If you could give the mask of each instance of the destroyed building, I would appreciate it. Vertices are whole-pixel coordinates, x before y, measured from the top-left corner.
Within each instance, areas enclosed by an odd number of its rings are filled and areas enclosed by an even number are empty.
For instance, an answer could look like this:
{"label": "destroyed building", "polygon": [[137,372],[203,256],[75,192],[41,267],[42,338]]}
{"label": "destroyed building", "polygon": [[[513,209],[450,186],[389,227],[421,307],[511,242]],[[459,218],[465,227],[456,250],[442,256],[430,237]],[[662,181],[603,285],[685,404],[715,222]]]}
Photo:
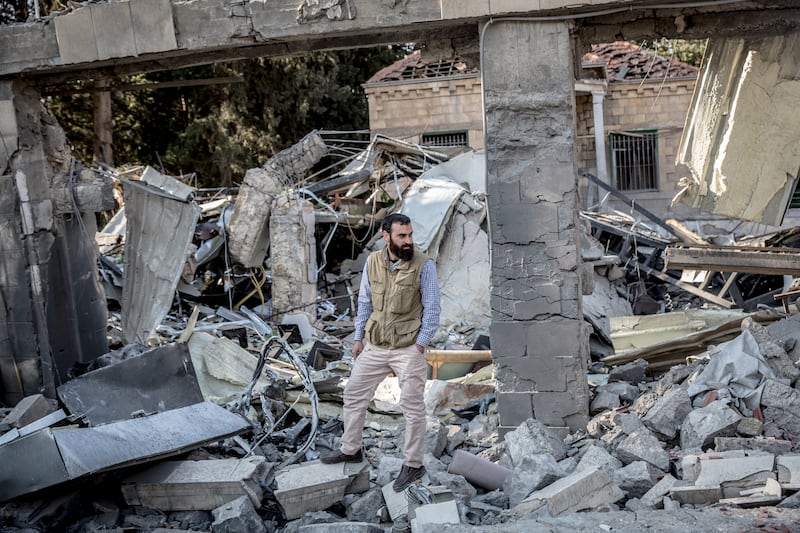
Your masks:
{"label": "destroyed building", "polygon": [[[693,174],[682,197],[696,207],[773,225],[781,222],[797,184],[797,149],[792,107],[798,9],[789,3],[670,4],[608,3],[598,8],[557,2],[545,10],[426,2],[397,5],[305,2],[282,9],[253,1],[225,12],[204,2],[147,1],[73,5],[67,13],[0,30],[5,52],[0,67],[3,165],[5,224],[1,285],[4,305],[1,366],[6,408],[0,442],[3,527],[49,529],[336,530],[440,530],[559,527],[638,531],[645,523],[664,529],[796,529],[797,353],[793,277],[796,254],[792,229],[757,237],[748,249],[701,246],[707,237],[637,207],[629,213],[583,212],[576,152],[574,52],[584,43],[650,35],[715,36],[682,142],[681,157]],[[31,79],[108,68],[143,70],[213,60],[219,53],[290,54],[314,48],[417,39],[426,29],[440,48],[468,47],[481,58],[485,156],[453,153],[380,136],[333,175],[309,177],[309,168],[327,152],[324,132],[313,132],[246,175],[237,197],[202,199],[181,181],[144,167],[128,173],[85,169],[72,159],[57,125],[42,106]],[[393,206],[420,220],[419,241],[440,260],[451,317],[429,355],[427,477],[405,494],[388,487],[400,466],[396,383],[386,380],[366,420],[366,460],[359,465],[320,465],[319,452],[337,446],[340,387],[349,370],[348,343],[357,257],[344,260],[327,250],[341,224],[361,225],[363,233]],[[100,266],[104,285],[121,305],[107,316],[94,264],[92,212],[108,209],[115,180],[125,191],[125,222],[105,228]],[[468,366],[469,375],[444,380],[456,362]],[[221,286],[228,303],[201,302]],[[767,146],[752,139],[768,139],[775,126],[786,136]],[[230,256],[235,265],[218,271],[213,259]],[[107,323],[118,347],[105,347]],[[113,247],[125,249],[121,269]],[[117,21],[112,36],[102,21]]]}

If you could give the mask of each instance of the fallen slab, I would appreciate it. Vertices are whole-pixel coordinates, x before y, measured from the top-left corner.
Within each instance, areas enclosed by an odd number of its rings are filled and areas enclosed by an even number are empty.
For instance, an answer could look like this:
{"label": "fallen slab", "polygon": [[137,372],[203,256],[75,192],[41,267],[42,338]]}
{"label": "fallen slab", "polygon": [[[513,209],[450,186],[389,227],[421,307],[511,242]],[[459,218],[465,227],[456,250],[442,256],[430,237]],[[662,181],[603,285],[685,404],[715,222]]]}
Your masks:
{"label": "fallen slab", "polygon": [[7,424],[15,428],[20,428],[54,411],[54,409],[42,394],[35,394],[26,397],[19,401],[15,407],[0,421],[0,424]]}
{"label": "fallen slab", "polygon": [[366,492],[369,488],[369,464],[365,461],[357,463],[323,464],[318,460],[297,465],[293,465],[277,473],[275,477],[276,488],[273,494],[283,510],[287,520],[298,518],[307,512],[323,510],[342,500],[345,494]]}
{"label": "fallen slab", "polygon": [[533,514],[540,515],[543,511],[550,516],[554,517],[587,509],[592,509],[601,505],[615,502],[624,497],[623,491],[615,484],[607,473],[599,467],[578,472],[561,479],[542,489],[534,492],[519,504],[510,510],[511,515],[521,518]]}
{"label": "fallen slab", "polygon": [[126,503],[130,505],[139,505],[163,511],[175,511],[212,510],[242,496],[247,496],[254,506],[259,506],[263,495],[262,484],[272,470],[273,465],[260,456],[255,456],[245,459],[218,459],[198,461],[167,461],[125,479],[121,482],[121,492]]}

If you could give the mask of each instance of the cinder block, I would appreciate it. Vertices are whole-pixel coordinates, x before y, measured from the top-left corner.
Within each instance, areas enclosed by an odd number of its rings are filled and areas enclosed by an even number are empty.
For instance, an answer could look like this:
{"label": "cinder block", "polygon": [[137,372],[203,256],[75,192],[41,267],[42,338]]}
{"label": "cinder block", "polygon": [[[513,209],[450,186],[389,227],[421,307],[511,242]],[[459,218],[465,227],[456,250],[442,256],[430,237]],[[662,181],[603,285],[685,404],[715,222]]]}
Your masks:
{"label": "cinder block", "polygon": [[531,392],[498,392],[496,396],[500,425],[505,426],[509,426],[515,428],[528,419],[534,417],[534,413]]}
{"label": "cinder block", "polygon": [[583,470],[561,479],[540,490],[534,492],[518,505],[510,511],[517,516],[524,516],[545,509],[549,515],[553,517],[586,509],[592,509],[598,506],[615,502],[624,497],[624,493],[601,467],[596,467]]}
{"label": "cinder block", "polygon": [[35,394],[24,398],[5,416],[1,423],[8,424],[16,428],[20,428],[54,411],[47,399],[41,394]]}
{"label": "cinder block", "polygon": [[130,2],[109,2],[91,5],[92,18],[96,40],[98,59],[105,59],[136,56],[136,52],[130,8]]}
{"label": "cinder block", "polygon": [[92,21],[92,12],[90,7],[83,7],[64,15],[54,17],[56,34],[61,60],[65,64],[96,61],[98,57],[94,28]]}
{"label": "cinder block", "polygon": [[276,474],[275,479],[277,486],[274,494],[288,520],[298,518],[307,512],[323,510],[340,501],[346,493],[361,492],[369,488],[369,464],[365,461],[358,463],[344,463],[329,465],[314,461],[286,469]]}
{"label": "cinder block", "polygon": [[537,392],[532,395],[534,418],[549,426],[568,426],[574,429],[585,428],[588,418],[588,393],[584,390],[576,388],[567,392]]}
{"label": "cinder block", "polygon": [[131,14],[136,50],[137,54],[158,52],[177,48],[172,11],[172,5],[170,0],[137,0],[130,3]]}

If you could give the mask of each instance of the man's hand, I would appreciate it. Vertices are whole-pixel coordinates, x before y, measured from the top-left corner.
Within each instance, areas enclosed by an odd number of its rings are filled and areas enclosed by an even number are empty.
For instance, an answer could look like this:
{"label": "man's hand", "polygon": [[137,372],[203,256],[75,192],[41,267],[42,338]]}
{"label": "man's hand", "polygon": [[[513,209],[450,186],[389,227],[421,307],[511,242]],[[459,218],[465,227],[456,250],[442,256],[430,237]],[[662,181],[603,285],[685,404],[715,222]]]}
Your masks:
{"label": "man's hand", "polygon": [[362,341],[355,341],[352,350],[352,354],[354,359],[356,359],[360,354],[363,350],[364,346]]}
{"label": "man's hand", "polygon": [[424,354],[426,350],[426,347],[418,344],[416,344],[416,347],[420,354]]}

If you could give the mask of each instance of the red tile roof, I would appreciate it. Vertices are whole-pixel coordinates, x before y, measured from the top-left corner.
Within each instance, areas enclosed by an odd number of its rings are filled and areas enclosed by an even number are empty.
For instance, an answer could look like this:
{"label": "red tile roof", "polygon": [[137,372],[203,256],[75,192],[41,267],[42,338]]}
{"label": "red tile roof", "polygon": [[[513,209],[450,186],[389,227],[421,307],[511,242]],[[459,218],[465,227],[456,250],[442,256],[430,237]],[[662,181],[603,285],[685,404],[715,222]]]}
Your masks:
{"label": "red tile roof", "polygon": [[[655,55],[630,42],[618,41],[617,42],[592,45],[592,49],[581,58],[584,63],[605,63],[609,81],[640,80],[653,78],[657,79],[683,77],[692,77],[697,75],[698,68],[674,59],[669,59]],[[433,78],[480,72],[477,67],[471,67],[457,59],[450,59],[427,61],[422,58],[419,49],[374,74],[366,83],[374,83],[416,79]]]}
{"label": "red tile roof", "polygon": [[688,77],[693,77],[697,75],[697,67],[672,59],[658,56],[633,43],[622,41],[592,45],[591,51],[583,55],[582,63],[605,63],[609,81],[618,81]]}
{"label": "red tile roof", "polygon": [[479,72],[478,68],[468,66],[458,59],[441,59],[433,61],[427,61],[421,58],[421,51],[417,50],[379,71],[365,83],[373,83],[415,79],[424,79],[475,73]]}

